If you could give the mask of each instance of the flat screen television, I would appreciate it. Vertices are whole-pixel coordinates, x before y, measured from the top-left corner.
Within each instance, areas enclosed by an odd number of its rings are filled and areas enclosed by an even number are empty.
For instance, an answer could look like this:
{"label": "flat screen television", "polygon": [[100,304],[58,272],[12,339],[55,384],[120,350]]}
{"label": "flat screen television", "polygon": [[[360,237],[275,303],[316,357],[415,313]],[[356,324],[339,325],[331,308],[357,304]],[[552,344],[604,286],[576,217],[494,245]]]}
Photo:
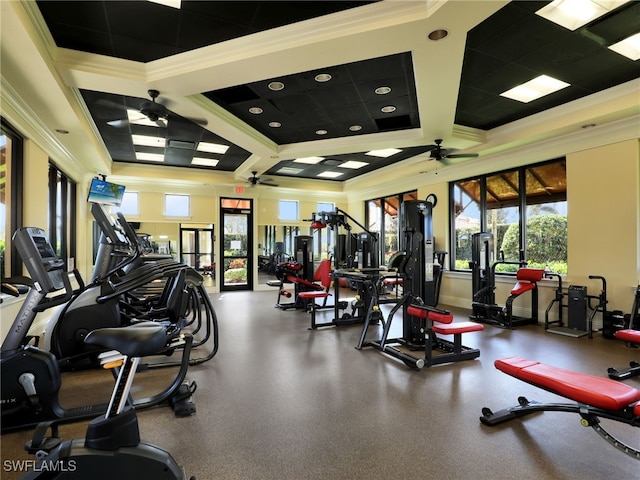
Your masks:
{"label": "flat screen television", "polygon": [[125,190],[125,186],[116,184],[97,178],[93,178],[90,185],[87,201],[89,202],[120,207]]}

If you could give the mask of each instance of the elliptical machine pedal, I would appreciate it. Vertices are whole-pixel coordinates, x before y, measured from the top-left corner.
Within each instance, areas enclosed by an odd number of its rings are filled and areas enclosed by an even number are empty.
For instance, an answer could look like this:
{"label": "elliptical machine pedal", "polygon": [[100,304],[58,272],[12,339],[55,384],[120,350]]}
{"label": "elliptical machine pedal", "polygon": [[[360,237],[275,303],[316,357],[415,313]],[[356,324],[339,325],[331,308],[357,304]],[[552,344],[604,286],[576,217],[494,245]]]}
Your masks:
{"label": "elliptical machine pedal", "polygon": [[181,385],[175,395],[170,399],[170,403],[174,411],[175,417],[184,417],[192,415],[196,413],[196,406],[191,395],[197,390],[197,385],[195,381],[189,382],[187,381]]}

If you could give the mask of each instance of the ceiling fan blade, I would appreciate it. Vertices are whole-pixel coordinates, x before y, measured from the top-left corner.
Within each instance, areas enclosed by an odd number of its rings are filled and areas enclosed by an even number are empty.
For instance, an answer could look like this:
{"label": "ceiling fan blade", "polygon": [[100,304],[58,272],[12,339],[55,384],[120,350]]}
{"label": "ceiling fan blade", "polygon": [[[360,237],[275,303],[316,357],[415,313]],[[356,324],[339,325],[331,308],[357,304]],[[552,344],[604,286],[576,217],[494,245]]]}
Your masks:
{"label": "ceiling fan blade", "polygon": [[479,156],[479,154],[477,153],[470,153],[466,154],[454,154],[446,155],[446,158],[475,158]]}
{"label": "ceiling fan blade", "polygon": [[129,125],[129,121],[125,119],[126,120],[113,120],[105,123],[110,126],[116,128],[123,128],[128,126]]}

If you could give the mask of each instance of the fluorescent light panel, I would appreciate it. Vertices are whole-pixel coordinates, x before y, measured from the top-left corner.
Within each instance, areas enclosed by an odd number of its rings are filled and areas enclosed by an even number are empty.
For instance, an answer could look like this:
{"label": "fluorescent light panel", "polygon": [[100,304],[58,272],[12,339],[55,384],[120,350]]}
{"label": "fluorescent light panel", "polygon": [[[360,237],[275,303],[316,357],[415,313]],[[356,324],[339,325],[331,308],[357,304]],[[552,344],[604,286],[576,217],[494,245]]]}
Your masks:
{"label": "fluorescent light panel", "polygon": [[194,165],[204,166],[215,167],[219,162],[219,160],[215,159],[199,157],[194,157],[192,160],[191,164]]}
{"label": "fluorescent light panel", "polygon": [[326,171],[321,173],[320,172],[317,176],[317,177],[330,178],[335,178],[340,176],[344,174],[341,172],[330,171]]}
{"label": "fluorescent light panel", "polygon": [[156,3],[162,5],[168,6],[173,8],[180,9],[181,7],[181,1],[183,0],[146,0],[152,3]]}
{"label": "fluorescent light panel", "polygon": [[197,150],[202,152],[213,153],[224,154],[228,150],[229,146],[218,144],[204,142],[200,142],[198,145]]}
{"label": "fluorescent light panel", "polygon": [[324,157],[314,156],[310,157],[295,158],[293,161],[297,163],[312,164],[316,164],[324,160]]}
{"label": "fluorescent light panel", "polygon": [[277,172],[279,173],[291,175],[296,175],[302,172],[304,170],[300,168],[285,167],[281,167]]}
{"label": "fluorescent light panel", "polygon": [[159,162],[164,162],[164,155],[162,154],[150,153],[140,152],[136,152],[136,159],[141,160]]}
{"label": "fluorescent light panel", "polygon": [[570,86],[571,85],[546,75],[542,75],[504,92],[499,95],[525,103],[527,103],[541,97]]}
{"label": "fluorescent light panel", "polygon": [[630,0],[554,0],[554,1],[537,11],[536,14],[570,30],[574,30],[592,21],[622,5]]}
{"label": "fluorescent light panel", "polygon": [[608,47],[611,50],[624,56],[629,58],[634,61],[640,59],[640,33],[637,33],[619,42]]}
{"label": "fluorescent light panel", "polygon": [[359,161],[355,161],[351,160],[353,161],[348,161],[338,165],[338,167],[343,168],[354,169],[358,169],[366,166],[369,165],[368,163]]}
{"label": "fluorescent light panel", "polygon": [[384,158],[386,158],[396,154],[402,151],[403,150],[392,148],[386,148],[388,149],[383,149],[370,151],[365,154],[367,155],[374,156]]}
{"label": "fluorescent light panel", "polygon": [[159,128],[158,123],[151,121],[147,116],[136,110],[132,109],[127,109],[127,115],[129,123],[138,125],[149,126]]}
{"label": "fluorescent light panel", "polygon": [[148,146],[155,147],[164,148],[166,143],[164,138],[151,136],[132,134],[132,140],[135,145]]}

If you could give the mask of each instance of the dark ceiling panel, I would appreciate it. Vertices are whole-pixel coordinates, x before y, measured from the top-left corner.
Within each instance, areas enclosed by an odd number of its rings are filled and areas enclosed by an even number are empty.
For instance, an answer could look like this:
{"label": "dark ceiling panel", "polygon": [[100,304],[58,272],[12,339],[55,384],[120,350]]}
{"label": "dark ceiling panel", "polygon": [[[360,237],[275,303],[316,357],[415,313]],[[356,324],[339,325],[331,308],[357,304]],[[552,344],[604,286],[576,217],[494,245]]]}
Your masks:
{"label": "dark ceiling panel", "polygon": [[[317,130],[327,130],[322,139],[365,133],[364,129],[352,131],[341,126],[349,122],[358,126],[368,125],[367,133],[371,133],[371,126],[378,125],[377,131],[383,131],[416,128],[420,125],[411,54],[405,53],[387,56],[276,78],[204,93],[211,100],[224,108],[278,144],[287,144],[318,140]],[[333,77],[327,83],[314,80],[317,73],[336,74],[336,83]],[[380,86],[392,87],[389,95],[380,95],[373,92]],[[283,83],[284,89],[276,91],[270,90],[268,85],[276,81]],[[263,113],[258,115],[248,112],[251,107],[263,108]],[[392,105],[396,110],[390,113],[382,113],[381,108]],[[243,101],[251,96],[251,92],[264,101]],[[352,107],[348,117],[342,117],[346,106]],[[282,126],[274,129],[268,123],[276,121]],[[402,121],[389,119],[393,117],[402,117]],[[361,117],[356,117],[355,113],[361,113]],[[337,129],[336,124],[343,124]]]}
{"label": "dark ceiling panel", "polygon": [[[632,61],[605,47],[639,30],[640,2],[633,1],[573,32],[534,14],[550,1],[512,1],[468,32],[461,76],[455,120],[458,125],[488,130],[602,90],[640,77],[640,61]],[[418,100],[411,52],[343,64],[204,93],[208,98],[279,145],[414,128],[421,125]],[[214,1],[184,0],[179,10],[143,1],[67,1],[45,0],[37,3],[57,46],[142,62],[147,62],[262,31],[374,3],[370,1]],[[229,143],[214,133],[172,113],[168,128],[132,126],[117,129],[106,122],[124,119],[125,106],[136,110],[145,99],[82,91],[83,98],[114,161],[136,162],[131,132],[156,132],[179,147],[167,147],[165,164],[187,165],[191,147],[201,141],[231,145],[225,154],[201,154],[206,158],[220,159],[216,170],[234,171],[250,156],[250,152]],[[379,159],[361,154],[333,157],[316,166],[283,162],[268,171],[273,175],[282,166],[304,167],[300,175],[312,178],[329,167],[344,174],[335,180],[342,181],[422,152],[409,149],[388,159]],[[526,104],[501,97],[499,93],[543,73],[571,83],[570,87]],[[339,167],[348,159],[367,162],[367,167],[355,170]],[[268,89],[269,81],[285,83],[285,90],[275,91]],[[315,75],[328,72],[332,77],[328,83],[316,82]],[[386,96],[374,93],[379,86],[391,87]],[[249,113],[250,107],[259,107],[264,113],[257,115]],[[383,114],[381,108],[393,104],[395,111]],[[280,122],[280,128],[269,126],[269,122]]]}

